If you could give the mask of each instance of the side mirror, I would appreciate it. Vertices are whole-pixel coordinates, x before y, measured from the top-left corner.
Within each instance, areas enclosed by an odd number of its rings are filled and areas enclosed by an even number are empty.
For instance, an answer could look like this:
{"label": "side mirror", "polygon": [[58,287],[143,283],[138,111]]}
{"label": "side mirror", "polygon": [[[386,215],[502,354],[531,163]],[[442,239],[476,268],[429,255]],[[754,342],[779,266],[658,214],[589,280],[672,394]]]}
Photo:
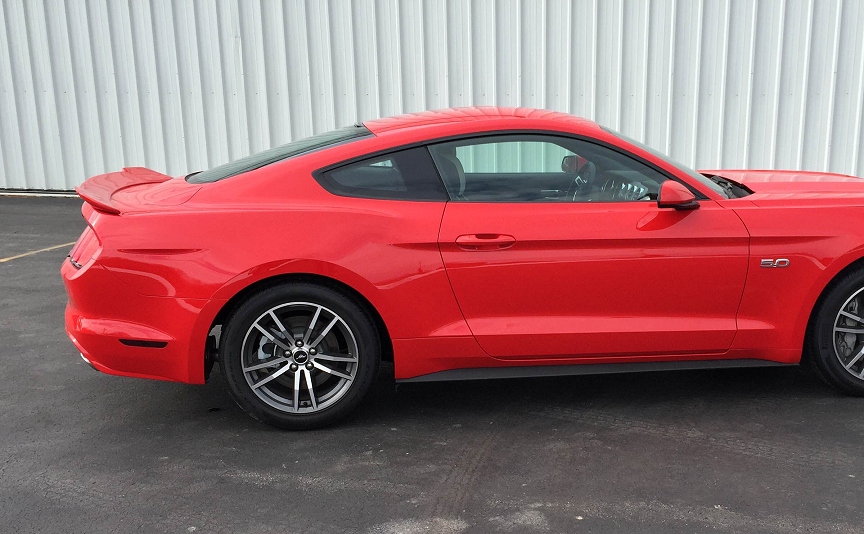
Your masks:
{"label": "side mirror", "polygon": [[578,156],[573,155],[569,156],[565,156],[562,160],[561,168],[564,173],[574,174],[578,172],[579,168],[579,160]]}
{"label": "side mirror", "polygon": [[667,180],[662,183],[659,194],[658,203],[658,208],[672,208],[678,210],[690,210],[699,208],[699,204],[696,200],[695,195],[686,187],[680,183],[673,180]]}

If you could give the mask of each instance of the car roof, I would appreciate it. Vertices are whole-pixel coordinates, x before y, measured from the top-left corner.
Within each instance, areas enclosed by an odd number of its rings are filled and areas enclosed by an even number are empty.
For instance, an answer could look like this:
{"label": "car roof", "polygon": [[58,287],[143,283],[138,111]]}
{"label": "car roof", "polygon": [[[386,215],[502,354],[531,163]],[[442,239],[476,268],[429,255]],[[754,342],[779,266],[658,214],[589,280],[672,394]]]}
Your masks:
{"label": "car roof", "polygon": [[481,123],[492,123],[506,121],[512,125],[513,119],[529,119],[534,125],[538,122],[548,122],[550,128],[554,128],[556,122],[563,127],[563,122],[571,127],[578,126],[593,129],[597,128],[597,124],[589,120],[565,113],[541,109],[483,106],[481,107],[464,107],[427,111],[365,121],[363,123],[373,134],[390,133],[400,130],[429,126],[437,126],[447,124],[456,126],[463,125],[465,131],[471,131],[479,127]]}

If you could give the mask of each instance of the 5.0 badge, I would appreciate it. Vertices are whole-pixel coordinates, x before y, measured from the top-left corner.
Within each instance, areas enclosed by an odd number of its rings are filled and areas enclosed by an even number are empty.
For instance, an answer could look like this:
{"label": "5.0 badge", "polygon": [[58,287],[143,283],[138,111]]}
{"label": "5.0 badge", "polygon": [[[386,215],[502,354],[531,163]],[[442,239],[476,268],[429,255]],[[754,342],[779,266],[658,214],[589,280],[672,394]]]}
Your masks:
{"label": "5.0 badge", "polygon": [[784,258],[778,259],[761,259],[760,266],[764,268],[784,268],[789,266],[791,260]]}

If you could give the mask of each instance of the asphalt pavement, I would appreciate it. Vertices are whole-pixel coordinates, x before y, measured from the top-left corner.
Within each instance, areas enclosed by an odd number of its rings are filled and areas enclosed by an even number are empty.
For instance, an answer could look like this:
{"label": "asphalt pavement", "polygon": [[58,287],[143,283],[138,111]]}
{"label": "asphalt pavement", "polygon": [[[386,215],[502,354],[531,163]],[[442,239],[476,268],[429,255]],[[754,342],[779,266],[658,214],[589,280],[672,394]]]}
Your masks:
{"label": "asphalt pavement", "polygon": [[251,420],[233,404],[223,387],[217,366],[208,385],[197,386],[106,376],[91,369],[81,359],[63,331],[64,290],[58,271],[69,246],[2,261],[6,258],[75,241],[84,226],[78,199],[0,197],[0,533],[202,532],[247,533],[480,533],[484,532],[651,533],[864,533],[864,400],[841,396],[797,368],[677,372],[519,380],[393,385],[392,368],[385,368],[368,401],[349,420],[334,428],[309,432],[278,431]]}

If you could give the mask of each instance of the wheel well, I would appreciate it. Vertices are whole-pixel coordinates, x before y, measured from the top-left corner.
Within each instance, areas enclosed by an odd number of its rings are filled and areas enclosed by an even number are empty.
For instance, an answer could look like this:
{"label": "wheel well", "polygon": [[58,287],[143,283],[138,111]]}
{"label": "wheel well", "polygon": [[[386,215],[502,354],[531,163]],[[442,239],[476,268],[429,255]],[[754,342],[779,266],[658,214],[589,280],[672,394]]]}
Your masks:
{"label": "wheel well", "polygon": [[864,256],[852,262],[840,271],[827,283],[814,303],[809,316],[804,339],[804,345],[802,349],[802,363],[807,363],[806,361],[810,356],[808,348],[810,343],[816,312],[822,302],[833,288],[834,288],[840,279],[852,271],[864,269]]}
{"label": "wheel well", "polygon": [[389,332],[383,319],[373,305],[360,293],[351,287],[337,280],[325,276],[301,273],[292,273],[272,277],[264,279],[247,286],[227,301],[217,314],[209,330],[207,348],[205,359],[205,381],[208,377],[213,363],[218,357],[218,340],[221,333],[221,327],[239,305],[251,295],[275,286],[290,283],[313,283],[325,286],[334,291],[338,292],[351,299],[365,310],[372,319],[379,337],[382,350],[382,361],[393,361],[393,349]]}

